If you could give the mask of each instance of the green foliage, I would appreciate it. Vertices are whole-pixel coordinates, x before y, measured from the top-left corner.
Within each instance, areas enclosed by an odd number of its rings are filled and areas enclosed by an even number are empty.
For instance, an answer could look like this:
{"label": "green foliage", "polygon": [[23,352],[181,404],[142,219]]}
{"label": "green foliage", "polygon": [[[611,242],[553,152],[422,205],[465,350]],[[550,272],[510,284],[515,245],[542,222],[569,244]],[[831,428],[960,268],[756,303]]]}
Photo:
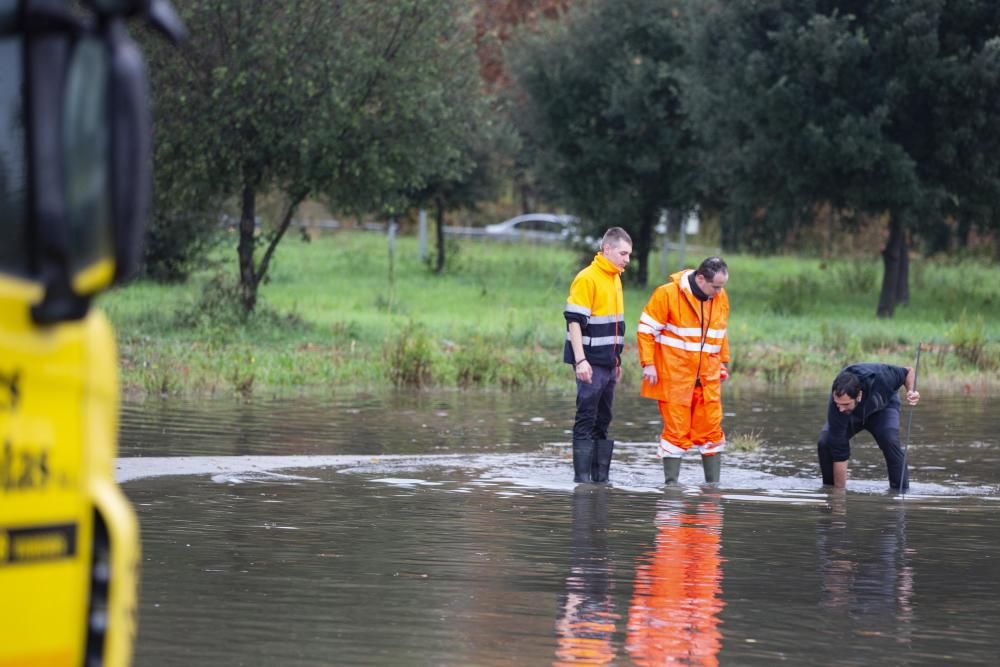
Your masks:
{"label": "green foliage", "polygon": [[[462,245],[455,238],[445,237],[444,265],[441,268],[441,272],[448,273],[454,273],[461,270],[461,253]],[[437,259],[434,252],[429,252],[425,258],[424,263],[427,270],[432,273],[437,273]]]}
{"label": "green foliage", "polygon": [[873,260],[860,258],[836,263],[832,268],[833,279],[840,287],[849,293],[858,296],[873,294],[876,288],[878,276],[878,269],[876,264]]}
{"label": "green foliage", "polygon": [[836,211],[888,216],[892,227],[878,313],[891,317],[896,304],[906,300],[905,233],[912,230],[933,237],[947,234],[946,215],[958,220],[955,230],[997,230],[996,204],[1000,190],[1000,82],[1000,5],[990,0],[912,0],[908,2],[859,3],[852,0],[765,0],[758,2],[706,2],[691,0],[683,3],[690,18],[690,73],[685,93],[686,109],[705,148],[704,162],[711,189],[724,209],[726,247],[775,252],[799,224],[815,221],[820,205],[828,204]]}
{"label": "green foliage", "polygon": [[[397,239],[395,309],[375,309],[376,295],[386,294],[387,264],[384,235],[347,232],[282,246],[265,302],[244,320],[237,307],[221,323],[213,291],[231,289],[212,269],[181,285],[162,285],[143,280],[99,296],[98,305],[109,315],[118,333],[126,390],[153,394],[262,395],[383,389],[417,381],[443,387],[485,387],[515,391],[533,387],[572,392],[572,375],[560,358],[566,327],[561,313],[570,280],[578,268],[573,251],[560,247],[470,242],[463,246],[462,264],[454,274],[428,274],[419,259],[415,237]],[[815,260],[729,255],[731,386],[749,383],[827,387],[838,369],[847,363],[875,360],[911,366],[916,342],[925,342],[920,382],[945,389],[959,381],[996,387],[1000,342],[988,336],[1000,320],[1000,265],[924,261],[927,289],[913,291],[910,305],[889,322],[871,315],[872,297],[846,292]],[[800,315],[777,315],[767,306],[783,279],[818,275],[815,291]],[[637,391],[634,326],[651,291],[627,286],[625,294],[627,337],[621,391]],[[978,366],[956,355],[948,330],[960,317],[950,317],[954,302],[968,304],[963,337],[982,345]],[[978,318],[982,317],[982,332],[973,337]]]}
{"label": "green foliage", "polygon": [[198,281],[197,289],[190,294],[188,300],[178,308],[174,317],[174,326],[204,339],[212,340],[268,338],[279,337],[291,330],[302,332],[312,328],[293,313],[281,314],[269,307],[258,308],[253,314],[240,307],[239,294],[241,288],[223,272],[212,275],[203,281]]}
{"label": "green foliage", "polygon": [[158,363],[152,363],[145,366],[140,372],[141,382],[144,391],[148,395],[165,397],[179,392],[183,384],[182,380],[170,364]]}
{"label": "green foliage", "polygon": [[839,361],[839,365],[846,365],[857,359],[861,359],[867,351],[873,351],[865,345],[872,336],[860,337],[852,334],[848,327],[839,322],[821,321],[820,326],[820,336],[822,349]]}
{"label": "green foliage", "polygon": [[206,282],[201,290],[195,293],[192,300],[175,314],[176,325],[181,328],[188,328],[201,331],[207,331],[214,328],[229,329],[246,324],[250,317],[240,306],[239,295],[239,286],[232,281],[223,273],[217,273]]}
{"label": "green foliage", "polygon": [[309,194],[324,195],[340,210],[397,211],[406,206],[409,194],[421,189],[432,179],[458,179],[471,171],[470,142],[480,128],[483,109],[470,30],[459,0],[399,0],[384,2],[285,0],[281,2],[227,3],[191,0],[177,8],[192,34],[180,55],[150,39],[148,45],[156,127],[155,148],[157,188],[175,197],[171,211],[199,210],[206,197],[237,199],[241,208],[240,296],[246,309],[255,307],[256,291],[268,269],[268,261],[286,228],[266,220],[265,254],[257,261],[253,236],[257,197],[266,193],[283,192],[291,210]]}
{"label": "green foliage", "polygon": [[633,238],[635,266],[625,277],[644,285],[649,274],[648,258],[653,230],[662,208],[690,209],[698,200],[698,152],[689,123],[680,111],[682,36],[673,7],[661,0],[604,0],[575,4],[566,19],[551,22],[512,52],[514,72],[530,101],[518,118],[521,128],[538,149],[539,171],[555,184],[575,211],[592,220],[592,235],[597,236],[613,224],[625,227]]}
{"label": "green foliage", "polygon": [[430,385],[433,380],[433,366],[434,346],[425,329],[421,326],[412,323],[402,329],[396,337],[386,342],[384,353],[387,376],[394,387],[422,388]]}
{"label": "green foliage", "polygon": [[170,208],[161,205],[154,207],[146,237],[143,269],[145,277],[160,282],[181,282],[186,280],[213,247],[218,243],[221,232],[218,221],[214,219],[210,209],[202,211],[172,212]]}
{"label": "green foliage", "polygon": [[839,323],[834,323],[823,321],[820,325],[820,332],[822,345],[827,349],[833,352],[842,352],[846,349],[851,337],[847,328]]}
{"label": "green foliage", "polygon": [[871,212],[912,207],[918,201],[927,223],[936,221],[930,210],[941,211],[949,192],[956,200],[996,193],[998,168],[989,156],[997,154],[998,92],[992,83],[982,95],[984,81],[997,81],[1000,48],[994,39],[1000,29],[1000,10],[988,0],[917,0],[906,3],[859,3],[851,1],[773,0],[755,3],[687,2],[692,18],[691,106],[707,148],[711,171],[734,206],[767,208],[766,220],[777,217],[785,227],[818,202]]}
{"label": "green foliage", "polygon": [[496,380],[501,362],[492,346],[487,345],[484,339],[477,337],[453,352],[452,359],[456,373],[456,384],[461,387],[492,385]]}
{"label": "green foliage", "polygon": [[792,377],[798,373],[801,367],[802,359],[797,356],[785,353],[780,353],[769,355],[762,367],[762,371],[767,383],[772,384],[784,385],[788,383]]}
{"label": "green foliage", "polygon": [[781,315],[801,315],[807,311],[818,293],[820,284],[812,275],[803,273],[795,276],[782,277],[779,281],[776,289],[772,292],[769,302],[769,308],[773,313]]}
{"label": "green foliage", "polygon": [[970,322],[964,308],[958,321],[948,330],[948,339],[954,347],[955,354],[964,362],[977,368],[984,365],[992,366],[985,354],[986,332],[985,324],[982,315],[977,315],[974,322]]}
{"label": "green foliage", "polygon": [[498,380],[501,387],[509,390],[526,389],[537,389],[546,387],[558,370],[565,370],[560,360],[554,363],[555,359],[553,354],[534,350],[520,350],[509,353],[504,359],[505,363],[499,369]]}
{"label": "green foliage", "polygon": [[745,432],[740,432],[727,435],[727,450],[738,452],[753,452],[759,450],[763,443],[762,432],[758,430],[752,430]]}

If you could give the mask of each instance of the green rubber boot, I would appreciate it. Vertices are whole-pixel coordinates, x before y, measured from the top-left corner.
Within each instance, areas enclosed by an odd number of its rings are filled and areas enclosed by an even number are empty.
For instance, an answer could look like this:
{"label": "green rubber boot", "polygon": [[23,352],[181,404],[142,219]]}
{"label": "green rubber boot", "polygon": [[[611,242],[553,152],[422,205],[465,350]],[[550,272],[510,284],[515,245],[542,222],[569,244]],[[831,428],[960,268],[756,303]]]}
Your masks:
{"label": "green rubber boot", "polygon": [[681,462],[681,458],[677,457],[664,457],[662,460],[663,465],[665,485],[676,485],[678,482]]}
{"label": "green rubber boot", "polygon": [[703,455],[702,459],[705,481],[707,483],[719,483],[721,474],[721,454],[715,454],[711,455]]}

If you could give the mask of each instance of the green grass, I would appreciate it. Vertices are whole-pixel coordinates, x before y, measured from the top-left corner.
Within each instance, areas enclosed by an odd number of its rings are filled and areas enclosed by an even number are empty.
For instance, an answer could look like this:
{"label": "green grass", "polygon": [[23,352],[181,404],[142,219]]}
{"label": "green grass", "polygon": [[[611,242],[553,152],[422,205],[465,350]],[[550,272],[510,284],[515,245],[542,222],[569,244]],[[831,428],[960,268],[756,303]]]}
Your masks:
{"label": "green grass", "polygon": [[761,432],[757,430],[752,430],[733,434],[727,434],[727,451],[746,452],[754,452],[759,450],[764,441]]}
{"label": "green grass", "polygon": [[[571,277],[582,264],[580,255],[560,247],[461,241],[445,275],[434,275],[419,261],[415,238],[397,238],[391,281],[387,240],[378,234],[344,232],[306,243],[289,238],[277,249],[269,280],[260,288],[258,313],[246,321],[234,303],[235,250],[223,248],[188,285],[165,286],[141,282],[100,297],[100,304],[117,328],[122,356],[123,381],[128,391],[151,394],[271,394],[422,386],[519,388],[572,387],[571,375],[560,360],[564,329],[562,310]],[[921,385],[995,387],[1000,356],[996,333],[1000,318],[1000,268],[976,263],[943,264],[914,259],[911,266],[911,303],[898,309],[893,320],[874,317],[882,271],[878,260],[827,261],[778,257],[727,256],[730,267],[732,382],[742,384],[824,386],[841,365],[864,359],[911,365],[917,342],[926,342],[921,364]],[[631,332],[654,284],[646,288],[626,287],[626,316]],[[639,382],[633,339],[628,337],[624,386]]]}

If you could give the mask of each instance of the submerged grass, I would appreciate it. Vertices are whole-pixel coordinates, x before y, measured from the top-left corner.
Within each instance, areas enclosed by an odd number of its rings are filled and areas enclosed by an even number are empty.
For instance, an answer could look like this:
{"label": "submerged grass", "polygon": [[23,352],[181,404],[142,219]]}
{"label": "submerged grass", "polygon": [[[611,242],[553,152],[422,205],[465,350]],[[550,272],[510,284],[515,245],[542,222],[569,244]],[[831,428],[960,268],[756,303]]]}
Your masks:
{"label": "submerged grass", "polygon": [[727,449],[730,451],[745,452],[753,452],[759,450],[764,441],[762,437],[762,432],[758,430],[751,430],[744,432],[738,432],[734,434],[727,434],[726,438],[727,442]]}
{"label": "submerged grass", "polygon": [[[433,274],[419,258],[415,239],[397,238],[391,275],[386,238],[371,233],[344,232],[305,243],[289,238],[276,251],[269,280],[261,287],[258,311],[249,319],[236,307],[234,269],[220,273],[220,261],[235,264],[235,252],[222,250],[189,284],[170,286],[141,282],[101,297],[100,304],[118,329],[124,381],[127,390],[148,394],[287,394],[303,391],[395,387],[484,387],[506,389],[557,387],[570,390],[573,376],[561,361],[564,328],[562,308],[572,275],[589,259],[561,247],[463,241],[444,275]],[[996,371],[1000,366],[1000,268],[988,264],[912,261],[911,299],[891,320],[874,317],[882,268],[877,258],[830,261],[784,257],[727,256],[730,269],[732,381],[739,385],[824,386],[844,364],[867,359],[912,365],[918,341],[924,343],[920,384],[991,390],[1000,386]],[[648,288],[626,287],[627,342],[623,386],[635,386],[639,381],[633,327],[653,288]]]}

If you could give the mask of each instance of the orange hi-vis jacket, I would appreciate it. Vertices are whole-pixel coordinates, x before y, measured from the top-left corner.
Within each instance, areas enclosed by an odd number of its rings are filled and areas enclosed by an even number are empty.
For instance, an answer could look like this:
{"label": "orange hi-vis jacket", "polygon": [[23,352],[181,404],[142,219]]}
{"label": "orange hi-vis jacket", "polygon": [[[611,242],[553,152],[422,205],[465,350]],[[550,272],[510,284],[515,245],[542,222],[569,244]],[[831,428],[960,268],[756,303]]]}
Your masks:
{"label": "orange hi-vis jacket", "polygon": [[642,312],[637,331],[638,347],[641,365],[655,364],[658,377],[657,385],[650,385],[644,378],[641,389],[642,396],[664,402],[690,406],[698,379],[703,389],[703,400],[707,402],[721,402],[721,364],[729,362],[729,348],[726,330],[729,314],[728,297],[724,289],[707,301],[701,301],[692,293],[688,277],[694,271],[686,270],[671,275],[669,282],[656,288]]}
{"label": "orange hi-vis jacket", "polygon": [[578,322],[581,327],[583,347],[586,358],[592,366],[616,367],[620,365],[620,356],[623,348],[625,327],[623,290],[620,275],[622,270],[601,254],[597,254],[591,264],[578,273],[571,285],[564,310],[564,316],[567,323],[566,341],[564,347],[564,361],[571,364],[575,362],[568,329],[569,322]]}

